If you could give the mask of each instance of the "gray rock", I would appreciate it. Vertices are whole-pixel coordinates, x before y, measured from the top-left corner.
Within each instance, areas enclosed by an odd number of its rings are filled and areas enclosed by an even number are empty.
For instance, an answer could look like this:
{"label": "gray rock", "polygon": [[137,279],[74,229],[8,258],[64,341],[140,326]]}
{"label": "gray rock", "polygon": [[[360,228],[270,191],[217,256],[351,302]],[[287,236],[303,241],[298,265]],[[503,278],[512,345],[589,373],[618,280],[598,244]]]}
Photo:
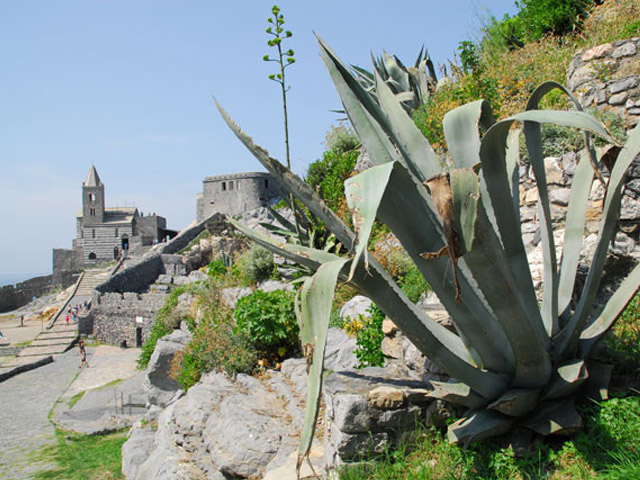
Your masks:
{"label": "gray rock", "polygon": [[260,475],[264,468],[276,454],[283,437],[287,433],[285,428],[277,419],[283,412],[282,404],[264,388],[261,395],[249,395],[241,393],[230,395],[220,402],[217,412],[208,419],[203,435],[205,444],[211,455],[211,460],[222,473],[228,476],[244,477]]}
{"label": "gray rock", "polygon": [[626,102],[627,98],[628,100],[629,93],[625,91],[623,91],[610,97],[608,103],[611,105],[621,105]]}
{"label": "gray rock", "polygon": [[337,371],[347,370],[357,368],[359,362],[354,352],[356,347],[356,339],[348,336],[344,330],[333,327],[328,330],[327,343],[325,353],[324,367],[326,370]]}
{"label": "gray rock", "polygon": [[133,427],[129,435],[129,439],[122,445],[122,472],[126,479],[135,479],[139,468],[145,461],[149,457],[155,446],[154,441],[155,432],[149,428]]}
{"label": "gray rock", "polygon": [[343,321],[349,321],[349,319],[357,319],[359,314],[369,318],[368,310],[372,303],[370,299],[361,295],[357,295],[350,300],[346,302],[343,306],[340,311],[340,316]]}
{"label": "gray rock", "polygon": [[306,385],[307,379],[306,360],[302,358],[295,359],[291,358],[284,361],[281,366],[281,373],[286,376],[294,387],[297,393],[302,397],[306,396]]}
{"label": "gray rock", "polygon": [[193,270],[188,276],[189,282],[193,283],[201,281],[205,281],[208,277],[206,273],[199,270]]}
{"label": "gray rock", "polygon": [[258,289],[265,292],[269,292],[277,290],[289,291],[293,291],[293,285],[289,283],[276,280],[265,280],[258,284]]}
{"label": "gray rock", "polygon": [[153,405],[166,406],[178,396],[181,394],[180,384],[169,376],[173,359],[176,352],[184,350],[192,338],[191,334],[182,330],[175,330],[175,331],[159,340],[149,362],[145,384],[145,390],[149,397],[148,402]]}
{"label": "gray rock", "polygon": [[637,52],[637,48],[635,44],[631,42],[627,42],[616,48],[611,55],[612,58],[617,58],[635,55]]}
{"label": "gray rock", "polygon": [[160,274],[162,275],[159,275],[156,281],[157,283],[164,284],[172,284],[173,282],[173,277],[170,275],[164,274]]}
{"label": "gray rock", "polygon": [[237,302],[241,297],[248,295],[252,293],[252,289],[249,287],[229,287],[221,290],[221,299],[227,306],[234,309]]}
{"label": "gray rock", "polygon": [[627,90],[634,88],[638,85],[638,77],[630,77],[613,83],[609,86],[609,90],[611,94],[615,94]]}
{"label": "gray rock", "polygon": [[372,167],[374,163],[370,159],[368,153],[362,148],[359,156],[356,163],[354,170],[359,173]]}
{"label": "gray rock", "polygon": [[184,275],[175,275],[173,278],[173,283],[178,286],[183,286],[188,284],[192,282],[190,282],[188,277]]}

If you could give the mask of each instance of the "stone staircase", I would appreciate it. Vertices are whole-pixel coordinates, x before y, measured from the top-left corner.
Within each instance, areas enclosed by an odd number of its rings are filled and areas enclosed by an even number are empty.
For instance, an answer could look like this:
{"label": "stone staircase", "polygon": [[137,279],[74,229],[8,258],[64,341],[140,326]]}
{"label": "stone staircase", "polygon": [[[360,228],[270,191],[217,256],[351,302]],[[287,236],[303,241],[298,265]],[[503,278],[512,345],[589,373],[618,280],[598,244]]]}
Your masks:
{"label": "stone staircase", "polygon": [[78,288],[75,294],[74,299],[78,297],[90,297],[93,290],[99,285],[109,278],[111,269],[95,269],[85,270],[84,275]]}
{"label": "stone staircase", "polygon": [[82,305],[86,300],[90,300],[94,288],[108,279],[111,273],[111,268],[86,270],[82,279],[75,292],[62,309],[57,313],[53,324],[44,330],[28,345],[20,350],[17,356],[0,365],[0,382],[17,374],[52,362],[55,356],[65,352],[72,347],[78,338],[78,325],[72,321],[66,322],[66,310],[77,305]]}

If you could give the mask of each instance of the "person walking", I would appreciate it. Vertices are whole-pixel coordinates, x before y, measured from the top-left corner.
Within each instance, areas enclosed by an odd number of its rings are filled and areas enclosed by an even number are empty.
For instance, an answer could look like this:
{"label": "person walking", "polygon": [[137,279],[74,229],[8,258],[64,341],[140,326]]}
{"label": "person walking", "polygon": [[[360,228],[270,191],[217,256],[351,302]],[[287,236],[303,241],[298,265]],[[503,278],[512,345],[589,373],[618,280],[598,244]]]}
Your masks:
{"label": "person walking", "polygon": [[69,326],[69,313],[67,313],[65,318],[67,326],[68,324]]}
{"label": "person walking", "polygon": [[86,348],[83,340],[81,338],[78,343],[79,351],[81,358],[81,363],[79,367],[80,368],[82,368],[82,366],[87,366],[85,367],[89,368],[89,363],[88,365],[87,359]]}

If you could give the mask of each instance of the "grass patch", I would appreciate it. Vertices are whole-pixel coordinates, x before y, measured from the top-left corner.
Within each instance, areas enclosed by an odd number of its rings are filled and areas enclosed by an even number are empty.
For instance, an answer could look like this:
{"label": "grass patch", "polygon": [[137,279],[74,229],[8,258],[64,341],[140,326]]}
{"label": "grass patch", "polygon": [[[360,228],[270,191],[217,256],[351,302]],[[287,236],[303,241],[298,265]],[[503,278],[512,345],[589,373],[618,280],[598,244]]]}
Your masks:
{"label": "grass patch", "polygon": [[503,439],[472,446],[466,449],[448,443],[441,433],[434,429],[423,432],[415,444],[402,446],[384,453],[379,461],[344,469],[340,474],[340,480],[451,479],[487,480],[536,479],[558,480],[565,479],[623,479],[640,478],[640,397],[633,396],[624,398],[616,398],[597,404],[591,403],[582,407],[581,412],[585,421],[585,429],[569,440],[554,438],[536,441],[524,452],[518,453]]}
{"label": "grass patch", "polygon": [[70,409],[74,409],[73,408],[84,395],[86,391],[81,391],[70,397],[72,398],[68,401],[68,405]]}
{"label": "grass patch", "polygon": [[24,341],[13,344],[13,346],[19,348],[23,348],[28,346],[34,341],[32,340],[26,340],[28,341]]}
{"label": "grass patch", "polygon": [[124,382],[125,379],[116,379],[111,381],[106,384],[99,387],[95,388],[95,390],[103,390],[112,387],[114,387]]}
{"label": "grass patch", "polygon": [[124,478],[121,472],[121,448],[127,437],[125,431],[101,436],[68,435],[61,430],[56,429],[56,443],[41,450],[38,454],[39,459],[49,459],[56,462],[58,466],[50,470],[40,472],[34,476],[34,480],[77,480],[94,479],[107,480]]}

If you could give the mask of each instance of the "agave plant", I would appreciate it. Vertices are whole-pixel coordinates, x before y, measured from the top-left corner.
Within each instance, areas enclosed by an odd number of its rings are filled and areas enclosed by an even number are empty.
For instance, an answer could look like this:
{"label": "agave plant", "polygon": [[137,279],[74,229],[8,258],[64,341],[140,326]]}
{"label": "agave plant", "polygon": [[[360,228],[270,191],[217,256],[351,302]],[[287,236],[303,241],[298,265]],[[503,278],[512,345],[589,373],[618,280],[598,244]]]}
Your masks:
{"label": "agave plant", "polygon": [[[448,113],[442,121],[452,166],[446,169],[379,73],[374,73],[376,96],[367,91],[323,40],[319,39],[321,55],[340,95],[343,106],[375,166],[345,181],[347,200],[354,216],[355,233],[349,230],[312,189],[251,140],[218,105],[228,125],[254,156],[329,229],[350,253],[344,257],[316,249],[273,241],[233,221],[236,227],[262,245],[315,271],[300,290],[300,315],[303,350],[309,362],[306,422],[299,453],[299,466],[308,453],[317,416],[322,378],[322,365],[333,293],[337,281],[347,281],[372,300],[429,359],[451,375],[449,382],[433,382],[432,396],[467,406],[465,416],[448,428],[450,442],[471,442],[502,433],[517,425],[544,435],[570,433],[582,426],[573,401],[588,380],[607,384],[607,370],[588,360],[593,348],[640,286],[640,265],[634,269],[602,308],[594,311],[594,303],[617,218],[625,172],[640,150],[640,126],[631,132],[625,147],[614,152],[618,155],[609,174],[597,245],[583,286],[578,290],[576,282],[589,193],[600,163],[591,149],[592,161],[582,159],[576,168],[567,212],[562,255],[557,259],[539,124],[547,122],[589,131],[615,143],[600,121],[582,112],[577,100],[557,82],[543,83],[532,95],[526,111],[496,123],[486,101],[471,102]],[[450,332],[410,302],[383,268],[367,252],[367,243],[375,217],[390,228],[450,314],[457,332]],[[544,267],[542,300],[539,305],[520,231],[518,181],[519,124],[522,128],[538,188]],[[539,100],[554,88],[566,92],[577,106],[575,111],[538,111]]]}
{"label": "agave plant", "polygon": [[375,74],[363,68],[352,65],[352,69],[361,85],[374,96],[376,95],[376,74],[380,77],[394,93],[397,99],[409,114],[426,102],[435,89],[437,82],[434,66],[427,51],[423,45],[413,66],[407,68],[395,55],[391,55],[385,52],[379,58],[371,57]]}

